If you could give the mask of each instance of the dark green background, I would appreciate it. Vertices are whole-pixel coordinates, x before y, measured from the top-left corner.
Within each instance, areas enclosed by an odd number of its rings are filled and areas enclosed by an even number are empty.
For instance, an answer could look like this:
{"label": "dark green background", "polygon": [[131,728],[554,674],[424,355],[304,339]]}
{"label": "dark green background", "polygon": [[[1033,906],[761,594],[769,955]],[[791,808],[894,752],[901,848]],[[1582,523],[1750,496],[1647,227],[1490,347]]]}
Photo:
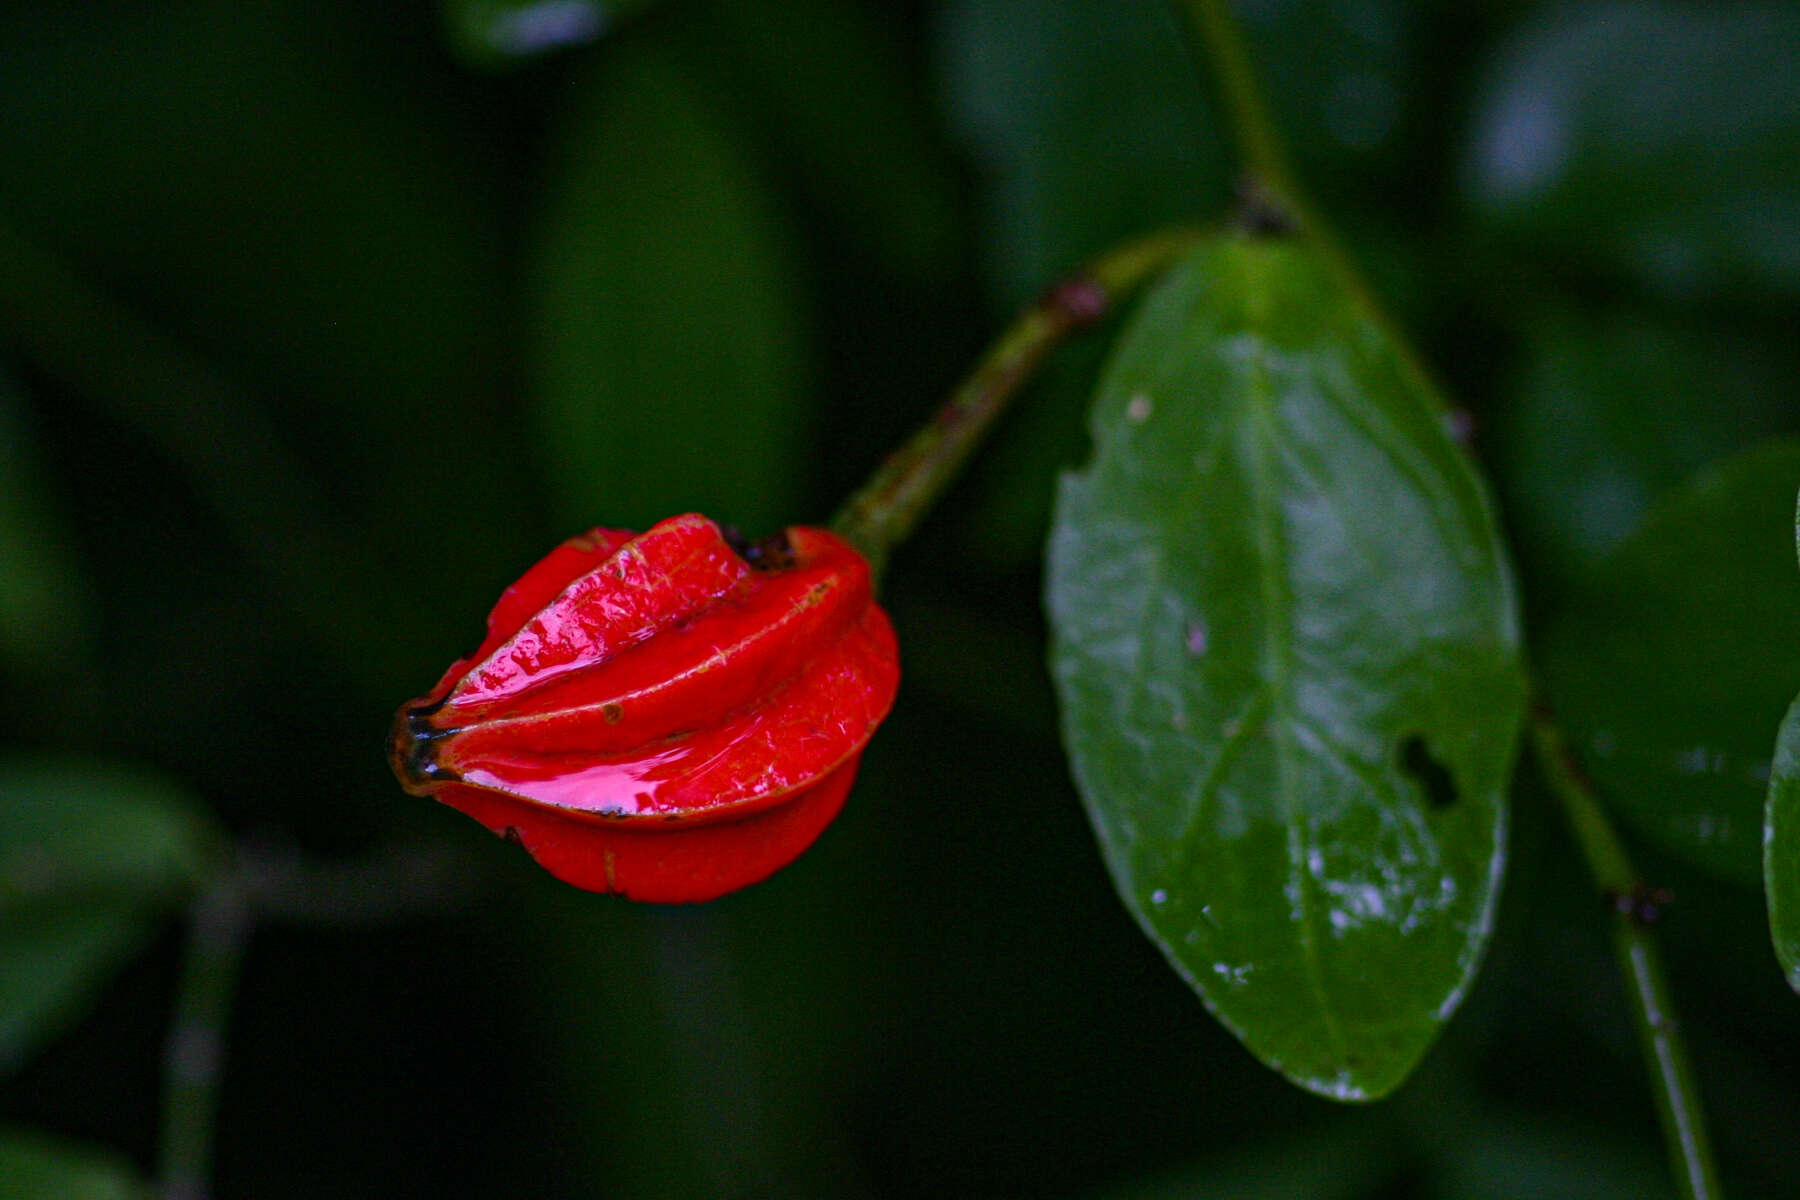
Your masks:
{"label": "dark green background", "polygon": [[[1463,1013],[1394,1101],[1344,1110],[1281,1082],[1217,1028],[1119,906],[1063,767],[1045,668],[1038,559],[1056,472],[1085,455],[1081,406],[1105,332],[1058,360],[966,481],[892,563],[888,588],[907,675],[845,815],[799,863],[769,883],[698,910],[647,910],[561,888],[467,820],[397,790],[381,757],[388,716],[471,644],[498,589],[553,542],[586,523],[639,524],[691,506],[750,529],[821,518],[946,389],[1017,302],[1117,236],[1227,204],[1233,175],[1216,106],[1161,4],[1119,0],[663,0],[585,44],[518,65],[459,51],[444,14],[422,5],[76,3],[0,11],[0,727],[9,751],[132,765],[188,791],[236,837],[370,870],[327,922],[268,919],[251,947],[232,1029],[216,1160],[220,1196],[1656,1196],[1665,1185],[1654,1120],[1594,899],[1533,781],[1515,788],[1514,853],[1494,948]],[[1709,461],[1799,423],[1800,11],[1789,5],[1266,0],[1244,7],[1249,32],[1312,195],[1474,422],[1512,533],[1534,630],[1661,496]],[[1800,1005],[1774,968],[1759,894],[1640,848],[1644,865],[1679,896],[1665,937],[1728,1180],[1740,1195],[1781,1195],[1800,1179]],[[105,1146],[152,1167],[160,1053],[179,945],[172,922],[0,1085],[0,1119]],[[417,902],[380,916],[410,868],[428,880]]]}

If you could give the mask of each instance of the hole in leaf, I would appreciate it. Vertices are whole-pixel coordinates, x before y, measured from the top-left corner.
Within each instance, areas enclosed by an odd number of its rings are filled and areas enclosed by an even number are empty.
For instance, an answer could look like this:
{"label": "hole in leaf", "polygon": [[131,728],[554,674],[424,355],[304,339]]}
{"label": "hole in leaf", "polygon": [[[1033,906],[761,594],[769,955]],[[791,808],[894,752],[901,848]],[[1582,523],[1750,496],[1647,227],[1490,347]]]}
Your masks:
{"label": "hole in leaf", "polygon": [[1425,738],[1418,734],[1410,734],[1400,742],[1399,763],[1401,768],[1420,788],[1429,807],[1442,810],[1453,805],[1458,798],[1457,786],[1449,769],[1433,755]]}

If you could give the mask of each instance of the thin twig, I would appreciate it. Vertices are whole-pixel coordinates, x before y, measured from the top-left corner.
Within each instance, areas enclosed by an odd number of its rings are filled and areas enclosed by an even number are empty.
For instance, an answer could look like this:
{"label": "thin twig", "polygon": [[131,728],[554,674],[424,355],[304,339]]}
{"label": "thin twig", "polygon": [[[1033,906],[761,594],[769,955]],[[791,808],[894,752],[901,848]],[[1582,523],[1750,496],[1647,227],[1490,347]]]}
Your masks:
{"label": "thin twig", "polygon": [[240,965],[255,925],[269,921],[308,925],[374,925],[446,912],[471,899],[480,890],[478,881],[454,848],[438,843],[402,844],[350,860],[313,860],[290,845],[265,836],[240,844],[190,908],[186,946],[165,1051],[160,1152],[161,1200],[207,1200],[210,1193],[215,1132],[230,1017]]}
{"label": "thin twig", "polygon": [[1536,757],[1612,917],[1615,951],[1654,1090],[1666,1145],[1681,1195],[1689,1200],[1717,1200],[1720,1195],[1703,1109],[1652,928],[1668,896],[1647,886],[1637,873],[1605,811],[1598,792],[1548,706],[1540,699],[1532,705],[1531,724]]}
{"label": "thin twig", "polygon": [[861,550],[878,576],[890,551],[907,537],[924,513],[952,481],[1003,410],[1052,349],[1072,333],[1097,323],[1127,294],[1158,274],[1201,237],[1200,231],[1185,228],[1159,232],[1117,247],[1097,258],[1084,269],[1044,292],[990,347],[974,369],[929,422],[903,443],[845,503],[832,521],[832,527]]}
{"label": "thin twig", "polygon": [[206,1200],[210,1193],[212,1152],[230,1011],[242,958],[252,928],[252,911],[237,867],[228,865],[196,900],[190,914],[187,943],[165,1055],[160,1165],[163,1200]]}
{"label": "thin twig", "polygon": [[1181,0],[1200,53],[1212,65],[1219,93],[1225,106],[1241,160],[1253,178],[1246,191],[1274,202],[1278,208],[1291,210],[1302,202],[1279,134],[1267,106],[1241,32],[1224,0]]}

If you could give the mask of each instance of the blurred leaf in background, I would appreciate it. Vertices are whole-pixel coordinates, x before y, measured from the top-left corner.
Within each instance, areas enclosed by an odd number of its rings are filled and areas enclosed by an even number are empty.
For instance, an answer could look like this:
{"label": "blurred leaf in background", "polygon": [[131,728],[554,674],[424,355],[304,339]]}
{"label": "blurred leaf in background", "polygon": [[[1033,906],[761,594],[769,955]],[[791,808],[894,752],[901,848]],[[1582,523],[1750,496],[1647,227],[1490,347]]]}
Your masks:
{"label": "blurred leaf in background", "polygon": [[52,691],[60,673],[64,685],[81,686],[80,671],[91,668],[93,599],[81,577],[66,526],[59,518],[47,489],[48,480],[13,381],[0,373],[0,666],[38,691]]}
{"label": "blurred leaf in background", "polygon": [[156,776],[80,760],[0,759],[0,795],[5,797],[5,820],[0,823],[0,1075],[14,1070],[27,1055],[73,1022],[108,975],[143,944],[158,919],[202,883],[219,840],[188,795]]}
{"label": "blurred leaf in background", "polygon": [[1763,806],[1776,733],[1800,673],[1800,577],[1785,560],[1793,539],[1793,495],[1800,490],[1800,443],[1775,440],[1710,468],[1650,512],[1639,529],[1602,562],[1545,631],[1543,665],[1547,693],[1618,812],[1669,852],[1748,886],[1762,879]]}
{"label": "blurred leaf in background", "polygon": [[1717,295],[1734,287],[1794,293],[1800,278],[1800,78],[1791,67],[1800,53],[1800,11],[1789,5],[1755,2],[1692,6],[1662,0],[1545,6],[1498,48],[1479,88],[1476,122],[1466,159],[1465,186],[1471,202],[1513,246],[1569,270],[1608,273],[1678,297]]}
{"label": "blurred leaf in background", "polygon": [[762,0],[708,0],[700,9],[709,26],[689,32],[688,43],[708,52],[716,71],[753,111],[800,204],[827,224],[823,237],[867,256],[888,276],[911,285],[934,286],[957,266],[958,179],[940,133],[919,119],[926,100],[920,82],[910,77],[898,14],[850,0],[793,0],[775,5]]}
{"label": "blurred leaf in background", "polygon": [[611,47],[574,91],[559,152],[552,158],[535,258],[537,441],[564,519],[573,529],[601,523],[640,529],[677,512],[700,511],[758,537],[787,523],[803,495],[809,352],[790,239],[773,193],[726,118],[725,97],[709,92],[673,54],[654,42]]}
{"label": "blurred leaf in background", "polygon": [[148,1200],[153,1191],[139,1179],[121,1155],[33,1131],[0,1128],[0,1200]]}
{"label": "blurred leaf in background", "polygon": [[[951,0],[941,16],[944,89],[953,126],[974,160],[979,197],[980,256],[997,320],[1107,246],[1162,224],[1208,220],[1231,198],[1231,168],[1224,132],[1211,117],[1211,98],[1199,86],[1171,15],[1161,4],[1085,0],[1044,6],[1032,0]],[[1054,363],[975,471],[970,508],[958,522],[982,554],[1014,569],[1040,554],[1057,470],[1075,466],[1085,447],[1082,419],[1098,348],[1076,347],[1069,363]]]}
{"label": "blurred leaf in background", "polygon": [[1507,389],[1490,444],[1503,466],[1513,523],[1540,584],[1565,586],[1592,574],[1611,550],[1638,526],[1654,503],[1709,463],[1764,437],[1800,426],[1800,411],[1792,402],[1786,356],[1733,327],[1677,322],[1620,306],[1597,318],[1546,303],[1530,313],[1515,378]]}

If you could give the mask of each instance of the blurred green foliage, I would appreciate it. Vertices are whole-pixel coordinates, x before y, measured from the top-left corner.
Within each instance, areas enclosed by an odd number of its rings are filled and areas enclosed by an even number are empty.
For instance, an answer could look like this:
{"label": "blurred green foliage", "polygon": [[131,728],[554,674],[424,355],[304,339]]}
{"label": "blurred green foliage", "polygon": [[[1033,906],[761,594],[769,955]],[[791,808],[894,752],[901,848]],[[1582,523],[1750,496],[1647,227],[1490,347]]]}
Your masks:
{"label": "blurred green foliage", "polygon": [[119,962],[142,945],[162,911],[202,884],[218,843],[190,799],[161,779],[79,758],[32,760],[0,760],[0,794],[6,797],[6,822],[0,830],[0,1071],[10,1071],[78,1014]]}
{"label": "blurred green foliage", "polygon": [[[1018,301],[1109,239],[1161,220],[1215,216],[1234,186],[1212,97],[1162,4],[685,0],[648,4],[67,3],[0,9],[0,722],[7,751],[56,756],[89,804],[125,777],[199,800],[232,835],[321,858],[454,864],[455,887],[382,922],[394,879],[338,888],[307,924],[270,917],[253,944],[232,1026],[217,1158],[220,1196],[1416,1196],[1653,1194],[1661,1149],[1594,898],[1533,780],[1521,779],[1499,931],[1470,999],[1420,1071],[1387,1105],[1343,1111],[1290,1088],[1216,1027],[1119,906],[1068,780],[1050,712],[1036,561],[1056,472],[1085,455],[1079,412],[1096,349],[1068,355],[889,572],[908,676],[844,817],[798,865],[700,911],[649,911],[563,889],[469,822],[398,792],[381,757],[390,712],[472,644],[495,592],[576,524],[636,522],[692,505],[748,527],[820,518],[936,400]],[[1240,6],[1302,176],[1475,426],[1513,535],[1528,611],[1551,622],[1654,505],[1712,457],[1799,427],[1797,13],[1775,4],[1262,0]],[[1679,897],[1664,934],[1728,1181],[1740,1195],[1780,1195],[1800,1177],[1797,1005],[1771,958],[1760,893],[1643,843],[1643,866]],[[91,975],[0,1089],[0,1121],[106,1147],[148,1173],[177,938],[169,931],[107,980]],[[124,1194],[130,1171],[10,1133],[0,1155]],[[525,58],[487,41],[477,19],[574,21]],[[31,795],[0,780],[0,819],[23,830]],[[97,853],[127,857],[141,835],[93,825]]]}
{"label": "blurred green foliage", "polygon": [[1794,536],[1788,506],[1800,477],[1800,443],[1785,439],[1763,445],[1706,470],[1670,497],[1590,575],[1545,631],[1543,662],[1546,684],[1618,811],[1673,854],[1753,886],[1762,874],[1763,813],[1777,728],[1792,698],[1800,668],[1800,576],[1783,561]]}
{"label": "blurred green foliage", "polygon": [[142,1200],[152,1194],[149,1188],[133,1177],[135,1173],[117,1155],[37,1134],[0,1130],[0,1198],[11,1200]]}

